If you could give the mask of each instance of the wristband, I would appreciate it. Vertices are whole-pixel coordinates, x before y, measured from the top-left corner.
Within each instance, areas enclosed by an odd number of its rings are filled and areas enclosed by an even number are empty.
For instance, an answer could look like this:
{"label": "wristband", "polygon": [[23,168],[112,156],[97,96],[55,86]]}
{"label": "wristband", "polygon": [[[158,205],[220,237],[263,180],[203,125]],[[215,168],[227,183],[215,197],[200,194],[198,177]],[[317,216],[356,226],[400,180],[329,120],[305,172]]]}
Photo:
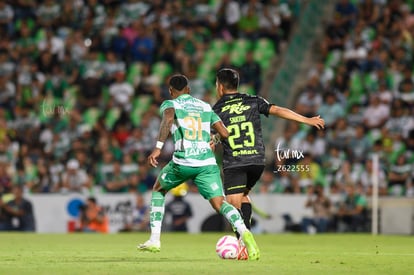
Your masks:
{"label": "wristband", "polygon": [[155,147],[161,150],[163,148],[164,142],[158,141],[157,142]]}

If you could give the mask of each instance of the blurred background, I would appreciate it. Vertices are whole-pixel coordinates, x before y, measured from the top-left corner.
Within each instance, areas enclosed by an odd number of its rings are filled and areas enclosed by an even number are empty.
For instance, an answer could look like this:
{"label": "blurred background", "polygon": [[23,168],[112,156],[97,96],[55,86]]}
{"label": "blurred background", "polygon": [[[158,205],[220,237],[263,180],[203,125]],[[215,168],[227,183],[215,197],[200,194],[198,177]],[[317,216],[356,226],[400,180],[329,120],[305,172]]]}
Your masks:
{"label": "blurred background", "polygon": [[[212,104],[216,102],[215,72],[222,67],[234,67],[241,73],[240,92],[266,97],[271,103],[292,109],[306,116],[322,115],[327,129],[319,131],[280,119],[263,118],[263,130],[267,147],[267,168],[254,190],[256,232],[366,232],[372,230],[371,200],[373,181],[378,181],[380,233],[414,234],[414,80],[413,76],[414,0],[199,0],[178,1],[98,0],[0,0],[0,192],[1,196],[0,230],[22,230],[22,215],[12,214],[4,207],[21,196],[31,205],[36,232],[67,232],[79,229],[81,211],[87,198],[94,197],[108,218],[110,232],[148,230],[148,223],[137,225],[138,220],[146,222],[147,210],[138,207],[148,207],[150,192],[158,171],[146,165],[146,158],[156,142],[160,120],[158,110],[162,101],[169,98],[167,80],[171,74],[182,73],[188,76],[193,95]],[[181,200],[188,200],[193,212],[185,217],[189,232],[228,229],[196,192],[196,187],[189,181]],[[169,161],[174,146],[168,141],[163,151],[162,162]],[[378,165],[373,162],[373,155],[378,156]]]}

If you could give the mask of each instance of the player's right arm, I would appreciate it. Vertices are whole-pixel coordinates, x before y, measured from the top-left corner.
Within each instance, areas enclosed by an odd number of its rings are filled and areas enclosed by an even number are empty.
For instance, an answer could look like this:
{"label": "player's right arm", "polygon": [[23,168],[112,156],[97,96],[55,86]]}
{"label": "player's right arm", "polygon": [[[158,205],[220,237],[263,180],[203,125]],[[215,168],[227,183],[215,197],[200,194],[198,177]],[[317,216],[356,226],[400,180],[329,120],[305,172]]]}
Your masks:
{"label": "player's right arm", "polygon": [[[221,120],[219,121],[218,121],[212,125],[213,128],[217,133],[214,138],[215,139],[220,138],[220,140],[223,139],[227,139],[229,137],[229,133],[227,128],[226,128],[224,124]],[[219,137],[217,136],[218,134],[219,136]]]}
{"label": "player's right arm", "polygon": [[161,153],[162,146],[158,147],[158,143],[160,143],[164,144],[168,137],[170,132],[171,127],[173,124],[175,115],[175,111],[174,108],[168,108],[163,111],[162,119],[160,125],[158,137],[157,145],[153,150],[151,154],[149,155],[148,160],[151,166],[156,167],[157,167],[158,163],[157,159]]}
{"label": "player's right arm", "polygon": [[324,120],[319,116],[311,117],[306,117],[299,114],[287,108],[282,107],[274,105],[272,105],[269,110],[269,114],[280,117],[285,119],[292,120],[298,122],[307,124],[311,126],[313,126],[319,129],[323,129],[325,124]]}

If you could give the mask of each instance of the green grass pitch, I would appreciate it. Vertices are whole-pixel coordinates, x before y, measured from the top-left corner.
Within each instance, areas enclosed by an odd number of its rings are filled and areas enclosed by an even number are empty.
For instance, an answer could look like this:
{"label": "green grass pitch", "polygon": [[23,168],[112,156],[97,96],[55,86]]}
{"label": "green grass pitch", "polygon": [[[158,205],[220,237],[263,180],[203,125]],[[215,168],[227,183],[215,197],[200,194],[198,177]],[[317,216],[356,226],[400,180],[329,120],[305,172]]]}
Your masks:
{"label": "green grass pitch", "polygon": [[313,235],[291,234],[263,235],[256,236],[257,242],[261,249],[261,260],[255,261],[220,260],[215,253],[215,242],[226,233],[186,234],[166,233],[162,235],[162,251],[158,254],[138,252],[136,248],[137,244],[145,241],[149,235],[142,233],[135,233],[100,235],[93,234],[24,234],[0,233],[0,275],[29,274],[227,274],[322,274],[326,275],[335,274],[377,274],[414,274],[414,238],[410,236],[382,236],[337,234],[327,235]]}

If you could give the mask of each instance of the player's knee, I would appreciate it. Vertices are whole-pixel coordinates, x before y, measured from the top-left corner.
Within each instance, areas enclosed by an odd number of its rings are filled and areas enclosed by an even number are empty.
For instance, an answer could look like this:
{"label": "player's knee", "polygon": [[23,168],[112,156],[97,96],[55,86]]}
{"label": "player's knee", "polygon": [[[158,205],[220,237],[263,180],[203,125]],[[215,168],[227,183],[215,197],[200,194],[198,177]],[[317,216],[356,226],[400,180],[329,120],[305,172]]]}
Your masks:
{"label": "player's knee", "polygon": [[160,181],[156,181],[154,185],[153,184],[153,189],[151,189],[155,192],[161,192],[165,194],[166,193],[165,190],[164,190],[159,182]]}
{"label": "player's knee", "polygon": [[242,197],[238,195],[229,195],[226,197],[226,201],[231,204],[235,207],[239,209],[241,207]]}
{"label": "player's knee", "polygon": [[210,203],[215,211],[218,212],[219,212],[222,205],[224,201],[224,197],[215,197],[210,200]]}

